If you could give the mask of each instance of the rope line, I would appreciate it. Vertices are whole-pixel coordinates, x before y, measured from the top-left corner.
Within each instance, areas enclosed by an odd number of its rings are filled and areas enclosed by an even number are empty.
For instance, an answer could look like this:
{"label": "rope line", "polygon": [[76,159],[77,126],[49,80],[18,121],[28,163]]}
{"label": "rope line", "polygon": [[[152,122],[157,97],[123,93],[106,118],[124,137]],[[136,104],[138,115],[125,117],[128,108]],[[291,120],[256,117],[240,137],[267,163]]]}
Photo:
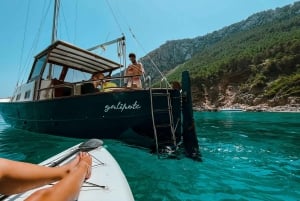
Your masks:
{"label": "rope line", "polygon": [[30,3],[31,1],[29,0],[27,6],[26,14],[25,23],[23,37],[21,52],[21,54],[19,64],[18,75],[16,87],[18,87],[19,82],[21,77],[22,64],[23,59],[25,42],[27,30],[28,24],[29,13],[30,7]]}
{"label": "rope line", "polygon": [[[45,1],[43,11],[42,13],[44,13],[43,17],[41,19],[39,27],[36,35],[33,41],[33,43],[31,49],[29,51],[24,67],[21,73],[22,80],[21,83],[23,83],[24,79],[25,76],[29,68],[28,68],[30,60],[31,60],[32,55],[36,48],[40,37],[41,31],[42,28],[46,20],[46,18],[48,14],[49,10],[51,6],[52,1],[50,0],[49,1],[48,5],[45,9],[46,3]],[[44,12],[45,10],[46,9],[46,12]]]}
{"label": "rope line", "polygon": [[78,14],[78,0],[76,0],[75,7],[75,13],[74,28],[74,40],[73,41],[75,45],[77,38],[77,28]]}
{"label": "rope line", "polygon": [[159,73],[163,80],[164,78],[166,81],[168,86],[171,87],[170,83],[167,80],[165,75],[161,72],[159,68],[150,56],[151,55],[147,55],[147,53],[144,48],[142,44],[139,41],[134,33],[125,16],[123,15],[122,14],[118,6],[116,4],[116,8],[118,12],[121,16],[129,30],[129,33],[130,31],[132,37],[135,41],[138,47],[141,48],[144,54],[148,56],[145,57],[148,58],[153,66],[151,66],[151,68],[159,72]]}
{"label": "rope line", "polygon": [[108,186],[103,185],[99,185],[91,182],[86,181],[83,183],[88,184],[91,186],[83,185],[81,186],[83,187],[95,187],[103,189],[108,189]]}
{"label": "rope line", "polygon": [[113,16],[115,21],[118,26],[120,33],[122,33],[123,36],[124,34],[122,30],[122,28],[114,11],[112,8],[111,3],[110,5],[109,0],[106,0],[106,2]]}
{"label": "rope line", "polygon": [[61,12],[63,17],[64,23],[64,27],[66,31],[66,33],[68,40],[71,40],[68,30],[68,28],[66,18],[64,12],[64,8],[61,4]]}
{"label": "rope line", "polygon": [[133,38],[143,51],[146,56],[146,58],[148,58],[152,64],[154,66],[150,66],[155,70],[159,72],[158,73],[161,75],[162,79],[164,79],[169,87],[171,87],[171,86],[166,77],[160,70],[159,68],[150,56],[151,55],[147,54],[143,46],[139,41],[133,32],[130,26],[129,29],[129,30]]}

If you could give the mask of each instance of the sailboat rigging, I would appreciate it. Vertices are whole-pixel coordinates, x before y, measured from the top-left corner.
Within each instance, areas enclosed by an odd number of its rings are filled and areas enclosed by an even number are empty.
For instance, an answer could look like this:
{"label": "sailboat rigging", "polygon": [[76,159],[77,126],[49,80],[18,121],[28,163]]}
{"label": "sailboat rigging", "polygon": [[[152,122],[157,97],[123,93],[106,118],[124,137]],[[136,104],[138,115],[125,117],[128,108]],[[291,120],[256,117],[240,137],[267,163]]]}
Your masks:
{"label": "sailboat rigging", "polygon": [[[193,129],[192,104],[190,97],[190,86],[188,72],[184,72],[182,79],[183,88],[172,87],[163,75],[162,83],[159,88],[152,87],[150,76],[143,80],[142,87],[130,87],[124,86],[123,80],[141,75],[131,75],[117,74],[125,65],[126,58],[123,59],[124,63],[112,61],[90,51],[116,43],[122,49],[119,56],[125,56],[125,36],[90,48],[87,50],[57,39],[57,27],[60,4],[60,0],[55,0],[51,44],[35,57],[27,82],[17,87],[13,95],[8,101],[0,103],[0,113],[6,122],[16,128],[42,133],[79,138],[111,138],[129,141],[135,140],[144,145],[155,149],[159,155],[163,152],[174,153],[183,139],[188,157],[200,157],[199,149],[195,129]],[[81,80],[70,80],[70,73],[83,73],[93,79]],[[92,78],[96,74],[102,75],[96,79]],[[106,83],[113,83],[108,88]],[[185,122],[184,128],[181,123]]]}

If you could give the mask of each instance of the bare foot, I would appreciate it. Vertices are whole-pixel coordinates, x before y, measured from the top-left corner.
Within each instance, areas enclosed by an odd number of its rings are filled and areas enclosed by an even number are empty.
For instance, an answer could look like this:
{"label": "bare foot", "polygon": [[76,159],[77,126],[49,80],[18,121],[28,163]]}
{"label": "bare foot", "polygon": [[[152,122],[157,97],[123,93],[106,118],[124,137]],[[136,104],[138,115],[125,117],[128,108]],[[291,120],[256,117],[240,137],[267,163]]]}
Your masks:
{"label": "bare foot", "polygon": [[73,160],[64,165],[66,167],[70,169],[74,168],[75,167],[76,167],[80,160],[80,155],[78,154]]}
{"label": "bare foot", "polygon": [[63,169],[63,174],[61,179],[65,176],[69,174],[70,173],[72,169],[76,167],[80,161],[80,155],[78,154],[75,158],[66,164],[63,164],[65,165],[58,167]]}
{"label": "bare foot", "polygon": [[87,168],[87,172],[85,178],[85,179],[89,179],[91,177],[92,163],[92,157],[88,154],[90,153],[84,152],[80,152],[79,154],[80,160],[80,162],[78,163],[84,164],[85,164],[85,165]]}

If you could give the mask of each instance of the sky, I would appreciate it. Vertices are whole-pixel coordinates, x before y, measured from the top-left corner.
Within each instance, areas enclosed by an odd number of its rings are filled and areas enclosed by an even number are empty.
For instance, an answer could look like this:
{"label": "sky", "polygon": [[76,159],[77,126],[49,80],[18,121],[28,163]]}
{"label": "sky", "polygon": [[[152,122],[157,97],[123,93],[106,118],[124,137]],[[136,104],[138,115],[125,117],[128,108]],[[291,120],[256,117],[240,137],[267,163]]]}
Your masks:
{"label": "sky", "polygon": [[[192,38],[207,34],[245,19],[255,13],[284,6],[296,2],[295,0],[61,0],[58,30],[58,39],[74,44],[83,48],[88,48],[121,37],[123,33],[126,37],[127,52],[135,52],[140,58],[169,40]],[[17,84],[26,82],[31,68],[34,56],[47,47],[51,42],[51,35],[54,0],[0,0],[0,98],[11,96]],[[99,55],[115,58],[117,47],[112,45],[106,51],[98,50]]]}

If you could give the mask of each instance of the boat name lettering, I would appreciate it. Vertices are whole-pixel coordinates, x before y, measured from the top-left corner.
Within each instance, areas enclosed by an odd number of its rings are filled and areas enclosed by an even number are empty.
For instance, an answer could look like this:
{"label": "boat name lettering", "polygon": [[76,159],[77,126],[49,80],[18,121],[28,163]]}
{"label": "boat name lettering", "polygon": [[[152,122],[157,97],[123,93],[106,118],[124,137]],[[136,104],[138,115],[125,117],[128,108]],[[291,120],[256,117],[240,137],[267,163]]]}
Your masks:
{"label": "boat name lettering", "polygon": [[136,100],[133,104],[130,104],[119,102],[115,105],[116,104],[110,105],[105,105],[104,112],[109,112],[111,110],[120,110],[122,112],[125,110],[137,110],[141,109],[141,107]]}

